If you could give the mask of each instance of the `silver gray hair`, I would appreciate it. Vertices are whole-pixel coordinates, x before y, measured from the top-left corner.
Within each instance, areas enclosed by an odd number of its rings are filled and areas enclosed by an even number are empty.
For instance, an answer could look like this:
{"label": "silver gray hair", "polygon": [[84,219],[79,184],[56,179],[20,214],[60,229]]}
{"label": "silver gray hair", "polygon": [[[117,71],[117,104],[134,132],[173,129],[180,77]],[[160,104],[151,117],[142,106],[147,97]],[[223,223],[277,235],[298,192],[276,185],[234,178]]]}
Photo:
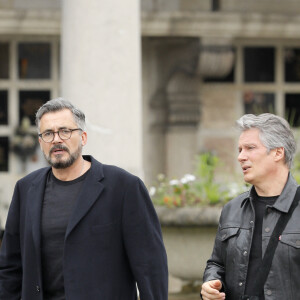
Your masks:
{"label": "silver gray hair", "polygon": [[296,142],[292,131],[288,122],[283,118],[270,113],[265,113],[256,116],[252,114],[246,114],[236,121],[237,128],[241,131],[245,131],[253,128],[257,128],[260,132],[259,136],[261,141],[265,146],[269,152],[273,149],[283,147],[285,152],[285,163],[289,169],[292,167],[294,157],[296,150]]}
{"label": "silver gray hair", "polygon": [[83,130],[85,130],[85,114],[68,101],[60,97],[55,99],[50,100],[40,107],[37,112],[35,122],[38,129],[39,130],[40,125],[40,121],[43,115],[50,112],[55,112],[60,111],[65,109],[69,109],[72,112],[76,125]]}

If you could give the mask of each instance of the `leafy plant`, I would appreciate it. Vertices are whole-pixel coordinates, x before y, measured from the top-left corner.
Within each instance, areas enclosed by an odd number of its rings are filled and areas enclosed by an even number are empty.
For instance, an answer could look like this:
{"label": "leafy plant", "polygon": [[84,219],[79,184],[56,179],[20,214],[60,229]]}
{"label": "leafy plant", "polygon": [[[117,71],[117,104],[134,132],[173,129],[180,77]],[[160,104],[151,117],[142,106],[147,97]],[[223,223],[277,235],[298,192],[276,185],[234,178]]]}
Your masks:
{"label": "leafy plant", "polygon": [[196,157],[196,166],[194,174],[186,174],[180,179],[175,179],[169,180],[165,175],[161,174],[157,175],[157,183],[148,190],[155,205],[162,205],[170,207],[196,206],[207,205],[222,205],[246,189],[245,184],[229,183],[217,181],[215,177],[216,170],[221,164],[220,159],[215,155],[209,152],[206,152]]}
{"label": "leafy plant", "polygon": [[299,185],[300,181],[300,153],[297,153],[294,159],[293,168],[292,166],[291,172],[293,176]]}

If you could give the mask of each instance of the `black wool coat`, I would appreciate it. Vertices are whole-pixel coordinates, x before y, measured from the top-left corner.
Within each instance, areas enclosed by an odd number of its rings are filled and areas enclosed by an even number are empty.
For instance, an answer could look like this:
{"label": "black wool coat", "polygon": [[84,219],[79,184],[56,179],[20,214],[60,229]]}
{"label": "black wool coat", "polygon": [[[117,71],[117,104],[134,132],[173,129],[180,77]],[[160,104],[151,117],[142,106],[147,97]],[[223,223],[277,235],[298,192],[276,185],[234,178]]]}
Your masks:
{"label": "black wool coat", "polygon": [[[63,263],[63,271],[66,300],[137,300],[136,283],[140,293],[141,300],[167,300],[168,280],[167,259],[159,222],[146,188],[140,179],[119,168],[102,164],[93,158],[89,156],[85,158],[91,161],[91,168],[86,177],[75,208],[69,222],[65,236]],[[43,292],[41,254],[41,212],[47,175],[50,167],[35,171],[17,182],[9,211],[4,235],[0,253],[0,300],[43,300]]]}

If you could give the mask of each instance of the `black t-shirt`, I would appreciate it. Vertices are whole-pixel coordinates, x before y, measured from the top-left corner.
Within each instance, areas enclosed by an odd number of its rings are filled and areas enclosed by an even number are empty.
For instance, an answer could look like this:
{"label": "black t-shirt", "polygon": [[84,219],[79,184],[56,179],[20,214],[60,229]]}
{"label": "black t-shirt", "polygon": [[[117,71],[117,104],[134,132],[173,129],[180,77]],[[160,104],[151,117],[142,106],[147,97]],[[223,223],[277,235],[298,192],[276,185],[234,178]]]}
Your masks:
{"label": "black t-shirt", "polygon": [[69,181],[61,181],[56,178],[50,170],[48,176],[45,191],[42,209],[41,229],[42,247],[41,251],[42,257],[42,266],[43,288],[44,293],[43,298],[45,300],[65,300],[63,269],[63,260],[64,240],[67,227],[70,217],[75,205],[81,188],[87,172],[75,180]]}
{"label": "black t-shirt", "polygon": [[[246,281],[245,294],[248,295],[256,295],[254,284],[254,278],[256,278],[258,269],[261,265],[262,261],[262,231],[263,219],[266,209],[266,205],[272,206],[275,202],[279,196],[267,197],[263,197],[259,196],[254,192],[253,203],[255,214],[255,223],[252,243],[250,253],[248,269],[247,277]],[[264,300],[264,293],[265,292],[261,291],[260,300]]]}

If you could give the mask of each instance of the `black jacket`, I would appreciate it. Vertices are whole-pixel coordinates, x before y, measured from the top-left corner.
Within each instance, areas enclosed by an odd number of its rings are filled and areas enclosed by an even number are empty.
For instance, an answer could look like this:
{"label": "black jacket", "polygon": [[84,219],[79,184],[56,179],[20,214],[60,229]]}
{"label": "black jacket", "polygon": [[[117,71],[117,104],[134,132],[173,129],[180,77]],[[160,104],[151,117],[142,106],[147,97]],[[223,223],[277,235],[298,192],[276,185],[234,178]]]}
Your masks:
{"label": "black jacket", "polygon": [[[78,197],[77,204],[69,222],[65,237],[63,264],[64,283],[66,299],[75,300],[137,300],[136,287],[137,282],[142,300],[167,300],[168,282],[168,275],[166,254],[162,239],[160,225],[150,198],[144,185],[140,179],[119,168],[102,164],[90,157],[92,164],[83,184],[82,190]],[[17,182],[9,212],[0,253],[0,300],[43,300],[43,290],[41,272],[41,211],[46,179],[49,168],[45,168],[34,172]]]}
{"label": "black jacket", "polygon": [[[242,194],[231,201],[224,206],[220,219],[219,226],[212,255],[208,261],[204,274],[203,282],[215,279],[220,279],[223,283],[227,300],[238,300],[244,293],[250,252],[255,218],[252,202],[252,188],[250,191]],[[291,300],[300,299],[300,205],[298,205],[281,236],[279,243],[274,256],[270,272],[265,284],[264,289],[265,300]],[[291,205],[297,190],[297,184],[290,174],[288,180],[281,194],[273,206],[268,207],[263,219],[262,234],[262,255],[264,255],[270,237],[278,219],[281,213],[287,213]]]}

